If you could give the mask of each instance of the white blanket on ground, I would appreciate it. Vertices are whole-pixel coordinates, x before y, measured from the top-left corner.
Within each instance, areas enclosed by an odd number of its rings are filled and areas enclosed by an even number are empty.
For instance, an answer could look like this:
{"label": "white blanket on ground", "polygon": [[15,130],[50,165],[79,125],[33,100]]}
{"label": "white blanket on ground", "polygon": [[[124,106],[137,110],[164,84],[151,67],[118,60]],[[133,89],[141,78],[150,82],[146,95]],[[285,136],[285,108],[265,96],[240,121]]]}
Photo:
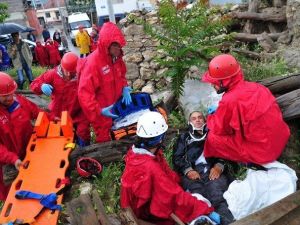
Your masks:
{"label": "white blanket on ground", "polygon": [[238,220],[263,208],[270,205],[279,200],[291,194],[296,191],[296,185],[297,177],[295,171],[284,164],[274,161],[274,162],[263,165],[268,171],[259,170],[257,171],[250,169],[247,170],[247,174],[246,178],[242,181],[238,180],[233,181],[230,185],[227,191],[223,195],[227,202],[229,208],[233,215],[236,220]]}

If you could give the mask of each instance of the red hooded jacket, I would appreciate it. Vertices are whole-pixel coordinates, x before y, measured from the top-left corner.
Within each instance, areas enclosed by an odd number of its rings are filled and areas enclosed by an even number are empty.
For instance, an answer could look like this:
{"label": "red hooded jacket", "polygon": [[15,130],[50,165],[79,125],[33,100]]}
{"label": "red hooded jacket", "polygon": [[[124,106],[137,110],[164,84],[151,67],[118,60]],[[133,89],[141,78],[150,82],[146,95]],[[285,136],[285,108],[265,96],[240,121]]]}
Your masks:
{"label": "red hooded jacket", "polygon": [[131,148],[125,157],[126,166],[121,179],[121,207],[124,208],[131,207],[138,218],[160,225],[164,225],[175,224],[170,217],[171,213],[173,213],[179,217],[183,222],[187,223],[201,215],[207,215],[213,211],[213,207],[209,207],[205,202],[198,200],[189,193],[184,191],[179,184],[179,177],[168,165],[163,155],[162,150],[159,150],[156,155],[152,155],[136,153]]}
{"label": "red hooded jacket", "polygon": [[242,162],[250,162],[260,164],[271,162],[277,159],[282,152],[288,140],[290,133],[288,126],[283,120],[281,111],[274,97],[267,88],[257,83],[244,81],[242,71],[236,76],[223,81],[224,86],[229,88],[224,94],[215,113],[208,116],[207,121],[209,132],[205,143],[204,152],[205,157],[217,157]]}
{"label": "red hooded jacket", "polygon": [[43,94],[41,90],[41,87],[43,83],[49,84],[53,87],[53,91],[51,95],[51,101],[49,105],[49,108],[51,112],[50,115],[53,120],[56,117],[61,117],[61,111],[68,111],[74,123],[78,126],[80,126],[79,133],[77,128],[77,133],[81,138],[85,140],[89,140],[89,123],[86,118],[79,104],[77,93],[78,82],[76,77],[69,81],[63,79],[63,75],[60,66],[55,68],[47,71],[38,77],[31,83],[30,88],[33,92],[39,95]]}
{"label": "red hooded jacket", "polygon": [[42,45],[41,42],[37,41],[36,44],[36,46],[34,50],[35,52],[35,56],[37,60],[42,67],[45,67],[49,65],[49,59],[47,51],[45,47],[45,46]]}
{"label": "red hooded jacket", "polygon": [[[84,65],[82,71],[78,72],[80,74],[80,79],[78,93],[79,101],[86,116],[95,127],[96,123],[103,131],[103,135],[107,136],[112,123],[111,119],[101,115],[101,111],[103,108],[115,103],[121,96],[123,87],[127,85],[127,81],[125,76],[126,72],[126,67],[121,55],[113,62],[111,56],[109,53],[109,46],[114,42],[118,42],[122,48],[126,43],[123,35],[119,29],[115,24],[109,22],[104,24],[100,32],[100,36],[97,49],[84,61]],[[97,136],[101,136],[99,132]]]}
{"label": "red hooded jacket", "polygon": [[47,51],[49,59],[49,64],[52,66],[56,66],[60,64],[61,56],[60,58],[59,48],[58,50],[59,44],[57,42],[50,39],[51,40],[47,40],[45,47]]}
{"label": "red hooded jacket", "polygon": [[19,101],[19,106],[15,108],[13,112],[9,113],[7,109],[0,105],[0,129],[1,133],[0,138],[0,200],[5,200],[7,194],[10,187],[3,184],[2,166],[5,164],[14,164],[17,159],[23,159],[25,155],[26,148],[32,133],[33,127],[31,121],[32,120],[36,119],[40,110],[36,105],[22,96],[16,94],[15,99],[18,103]]}

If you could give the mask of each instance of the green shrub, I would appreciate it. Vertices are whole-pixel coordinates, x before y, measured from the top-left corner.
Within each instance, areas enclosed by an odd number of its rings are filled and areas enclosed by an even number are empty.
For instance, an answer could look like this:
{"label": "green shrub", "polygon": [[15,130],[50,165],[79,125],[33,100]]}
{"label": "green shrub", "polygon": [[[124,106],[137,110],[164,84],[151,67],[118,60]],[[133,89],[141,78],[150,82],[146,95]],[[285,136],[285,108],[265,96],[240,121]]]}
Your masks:
{"label": "green shrub", "polygon": [[296,68],[291,68],[285,63],[283,59],[279,58],[273,58],[270,60],[265,60],[261,61],[248,59],[248,58],[238,55],[235,54],[242,67],[245,77],[246,80],[252,81],[256,81],[271,77],[277,76],[280,75],[284,75],[296,72]]}
{"label": "green shrub", "polygon": [[226,26],[230,24],[230,19],[217,15],[218,11],[213,8],[208,8],[207,4],[202,4],[200,0],[190,9],[178,9],[172,0],[162,0],[159,5],[158,14],[160,22],[159,26],[155,26],[139,19],[132,15],[129,16],[135,23],[144,25],[145,31],[148,34],[155,40],[159,40],[160,44],[158,47],[159,52],[162,52],[163,56],[155,58],[161,66],[168,68],[168,69],[164,75],[171,77],[171,88],[176,97],[179,97],[182,93],[185,79],[191,66],[195,65],[200,67],[207,64],[210,58],[220,52],[216,46],[223,42],[228,37],[223,33],[226,33]]}

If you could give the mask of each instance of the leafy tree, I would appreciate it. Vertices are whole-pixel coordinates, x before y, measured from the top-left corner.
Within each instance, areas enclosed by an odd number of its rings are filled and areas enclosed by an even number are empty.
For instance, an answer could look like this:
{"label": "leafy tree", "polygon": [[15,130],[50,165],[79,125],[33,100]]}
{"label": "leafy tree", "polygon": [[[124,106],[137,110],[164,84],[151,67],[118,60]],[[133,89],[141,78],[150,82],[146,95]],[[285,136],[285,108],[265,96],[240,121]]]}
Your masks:
{"label": "leafy tree", "polygon": [[5,3],[0,3],[0,23],[4,22],[6,18],[10,17],[9,16],[8,11],[7,13],[8,7],[9,6]]}
{"label": "leafy tree", "polygon": [[219,52],[217,46],[224,41],[225,37],[222,33],[226,33],[226,26],[229,25],[230,20],[217,15],[213,8],[208,8],[207,4],[198,1],[191,9],[178,9],[172,0],[162,0],[159,5],[158,14],[160,22],[159,26],[154,26],[131,15],[136,24],[144,24],[145,32],[150,35],[155,39],[160,41],[160,45],[158,49],[162,50],[166,57],[156,58],[159,64],[169,69],[164,75],[171,77],[171,86],[174,93],[177,98],[183,93],[183,85],[189,69],[192,65],[201,66],[207,65],[207,61]]}

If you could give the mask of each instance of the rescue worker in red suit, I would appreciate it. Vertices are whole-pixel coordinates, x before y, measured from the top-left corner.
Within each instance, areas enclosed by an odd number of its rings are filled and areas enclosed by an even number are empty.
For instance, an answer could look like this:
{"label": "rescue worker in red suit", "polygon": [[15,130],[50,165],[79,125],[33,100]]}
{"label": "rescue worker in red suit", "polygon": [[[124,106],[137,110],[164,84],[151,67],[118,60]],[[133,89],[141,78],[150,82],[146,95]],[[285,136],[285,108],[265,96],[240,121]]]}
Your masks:
{"label": "rescue worker in red suit", "polygon": [[3,180],[3,176],[2,167],[7,164],[15,165],[17,170],[22,164],[22,160],[25,156],[26,147],[33,131],[33,127],[31,121],[32,120],[36,119],[40,110],[35,104],[28,100],[23,96],[14,94],[17,87],[16,82],[8,75],[2,72],[0,72],[0,144],[0,200],[4,201],[6,199],[10,186],[4,185]]}
{"label": "rescue worker in red suit", "polygon": [[33,92],[39,95],[44,94],[51,97],[51,101],[49,107],[51,114],[52,119],[59,118],[61,117],[61,111],[68,111],[73,121],[76,131],[79,146],[84,146],[89,145],[90,139],[89,123],[82,110],[79,104],[77,92],[78,85],[78,81],[76,75],[76,69],[78,60],[78,56],[71,52],[67,52],[63,57],[60,65],[53,69],[47,71],[41,75],[37,78],[31,83],[30,88]]}
{"label": "rescue worker in red suit", "polygon": [[36,44],[36,46],[34,50],[35,52],[35,56],[37,61],[39,62],[40,66],[45,67],[47,67],[49,64],[49,59],[47,51],[45,46],[42,45],[40,41],[37,41]]}
{"label": "rescue worker in red suit", "polygon": [[163,225],[176,224],[171,218],[172,214],[176,215],[179,219],[185,223],[196,222],[193,220],[203,220],[220,224],[220,215],[213,211],[213,208],[207,199],[200,200],[189,193],[184,191],[179,184],[180,180],[179,176],[168,165],[163,155],[162,148],[162,143],[164,135],[168,128],[165,120],[161,114],[157,112],[147,112],[140,117],[137,124],[137,135],[139,139],[128,152],[125,158],[126,165],[121,180],[121,207],[126,208],[130,207],[138,218],[154,224]]}
{"label": "rescue worker in red suit", "polygon": [[114,103],[121,97],[123,102],[128,106],[131,102],[131,95],[130,97],[131,88],[127,86],[127,81],[125,76],[126,72],[126,67],[122,57],[122,52],[121,48],[125,46],[126,43],[123,35],[121,31],[114,23],[109,22],[104,24],[100,32],[97,49],[86,59],[82,61],[85,66],[81,66],[80,77],[79,87],[78,91],[79,101],[83,110],[93,126],[96,136],[96,142],[103,142],[111,140],[110,135],[110,131],[112,124],[112,118],[118,117],[110,112],[110,111]]}
{"label": "rescue worker in red suit", "polygon": [[205,157],[216,157],[246,163],[262,164],[271,162],[277,159],[282,152],[288,140],[290,133],[288,126],[283,120],[281,111],[274,97],[267,88],[257,83],[244,81],[243,73],[239,64],[233,56],[226,54],[214,57],[209,64],[208,71],[202,76],[202,81],[211,83],[218,93],[224,93],[218,107],[215,112],[207,117],[207,126],[209,130],[204,149],[204,153]]}
{"label": "rescue worker in red suit", "polygon": [[60,56],[59,49],[59,44],[55,41],[51,40],[53,39],[48,39],[46,43],[45,42],[45,47],[47,51],[48,54],[49,64],[52,67],[54,67],[60,64],[61,57]]}

